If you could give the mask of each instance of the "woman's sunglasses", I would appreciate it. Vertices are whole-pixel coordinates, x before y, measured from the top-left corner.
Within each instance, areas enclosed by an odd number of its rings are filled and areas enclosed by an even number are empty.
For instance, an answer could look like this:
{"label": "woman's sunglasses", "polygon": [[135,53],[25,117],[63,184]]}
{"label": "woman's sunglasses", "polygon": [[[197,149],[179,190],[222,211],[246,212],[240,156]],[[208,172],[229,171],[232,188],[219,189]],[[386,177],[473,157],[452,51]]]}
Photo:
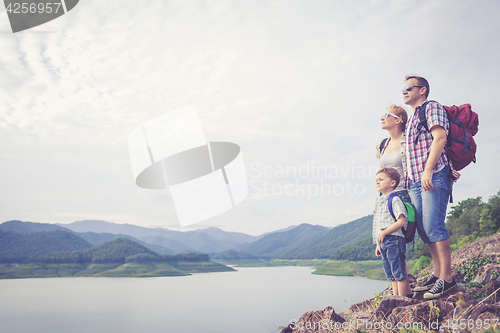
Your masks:
{"label": "woman's sunglasses", "polygon": [[389,112],[385,112],[382,116],[382,119],[387,119],[389,116],[390,115],[398,119],[400,118],[400,117],[394,114]]}

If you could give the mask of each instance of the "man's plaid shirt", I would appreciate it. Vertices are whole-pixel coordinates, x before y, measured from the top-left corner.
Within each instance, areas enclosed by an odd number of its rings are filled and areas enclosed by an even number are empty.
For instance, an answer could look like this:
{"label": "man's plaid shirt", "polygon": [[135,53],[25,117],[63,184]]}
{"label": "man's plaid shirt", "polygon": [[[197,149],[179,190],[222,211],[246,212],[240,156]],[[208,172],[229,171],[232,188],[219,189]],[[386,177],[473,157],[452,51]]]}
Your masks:
{"label": "man's plaid shirt", "polygon": [[[386,228],[390,226],[396,222],[390,213],[388,206],[388,200],[389,196],[393,191],[388,194],[377,197],[375,205],[375,211],[373,219],[373,226],[372,231],[373,243],[376,244],[378,243],[378,234],[381,230]],[[397,219],[402,213],[405,217],[405,229],[407,226],[407,212],[406,207],[401,199],[398,195],[395,195],[393,199],[392,206],[394,215]],[[399,236],[404,238],[405,237],[403,233],[401,228],[390,234],[391,235]]]}
{"label": "man's plaid shirt", "polygon": [[[429,152],[433,139],[432,135],[423,126],[419,126],[419,119],[418,114],[422,106],[418,106],[409,121],[406,128],[406,135],[407,171],[405,179],[405,187],[409,189],[409,181],[417,182],[420,181],[428,158]],[[429,129],[436,125],[440,126],[445,129],[447,135],[449,131],[449,123],[446,111],[441,104],[432,101],[427,104],[426,111],[427,124]],[[440,171],[443,167],[449,163],[444,148],[434,168],[434,172]]]}

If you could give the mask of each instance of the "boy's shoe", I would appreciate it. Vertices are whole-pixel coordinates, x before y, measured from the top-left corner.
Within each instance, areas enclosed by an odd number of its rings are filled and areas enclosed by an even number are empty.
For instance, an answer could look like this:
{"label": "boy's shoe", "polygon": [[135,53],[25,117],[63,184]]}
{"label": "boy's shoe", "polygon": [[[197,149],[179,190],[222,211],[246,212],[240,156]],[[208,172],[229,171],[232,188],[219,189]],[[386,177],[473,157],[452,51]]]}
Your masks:
{"label": "boy's shoe", "polygon": [[433,299],[437,298],[441,296],[447,292],[457,287],[457,284],[453,278],[451,283],[449,283],[442,279],[438,279],[432,288],[422,296],[426,299]]}
{"label": "boy's shoe", "polygon": [[431,275],[423,285],[417,286],[412,290],[415,292],[427,291],[430,290],[432,288],[438,279],[438,278],[433,275]]}

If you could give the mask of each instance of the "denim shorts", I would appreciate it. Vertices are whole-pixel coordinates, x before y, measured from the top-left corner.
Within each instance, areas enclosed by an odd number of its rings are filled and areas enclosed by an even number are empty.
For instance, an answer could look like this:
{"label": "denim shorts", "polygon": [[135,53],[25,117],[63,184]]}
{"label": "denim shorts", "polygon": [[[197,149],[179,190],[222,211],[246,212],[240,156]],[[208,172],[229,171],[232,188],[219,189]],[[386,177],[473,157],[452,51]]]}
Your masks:
{"label": "denim shorts", "polygon": [[395,192],[401,199],[404,202],[411,203],[411,199],[409,194],[407,190],[403,190]]}
{"label": "denim shorts", "polygon": [[445,222],[447,206],[451,190],[452,180],[449,174],[449,168],[445,166],[442,170],[434,174],[432,178],[432,182],[434,187],[432,191],[428,192],[424,191],[420,181],[415,183],[410,180],[410,193],[411,201],[415,208],[416,216],[417,230],[420,237],[425,244],[432,243],[448,239],[450,238],[449,234],[445,226]]}
{"label": "denim shorts", "polygon": [[379,243],[382,256],[383,265],[387,279],[392,281],[396,280],[399,281],[407,277],[405,269],[405,259],[406,243],[403,237],[396,236],[392,235],[387,235],[384,239],[383,243]]}

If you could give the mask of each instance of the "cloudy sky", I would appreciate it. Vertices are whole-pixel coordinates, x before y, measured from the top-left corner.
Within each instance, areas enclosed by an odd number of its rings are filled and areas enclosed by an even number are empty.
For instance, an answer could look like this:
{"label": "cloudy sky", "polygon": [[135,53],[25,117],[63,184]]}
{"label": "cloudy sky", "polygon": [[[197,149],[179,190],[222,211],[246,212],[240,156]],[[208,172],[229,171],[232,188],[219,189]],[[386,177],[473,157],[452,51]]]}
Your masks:
{"label": "cloudy sky", "polygon": [[[304,223],[334,226],[370,214],[373,208],[375,170],[374,145],[387,134],[380,129],[380,116],[390,103],[402,104],[402,89],[405,74],[419,74],[430,80],[432,98],[446,105],[470,103],[480,116],[477,163],[466,168],[453,191],[455,202],[480,195],[485,201],[500,190],[500,177],[496,169],[499,162],[500,117],[498,104],[500,36],[499,1],[247,1],[113,1],[83,0],[69,13],[40,27],[13,34],[4,7],[0,13],[0,220],[64,223],[87,219],[189,230],[215,225],[225,230],[257,234]],[[207,141],[229,141],[240,145],[249,183],[249,196],[234,209],[196,225],[181,229],[169,190],[146,190],[135,185],[128,150],[128,136],[138,125],[157,116],[190,105],[196,105]]]}

